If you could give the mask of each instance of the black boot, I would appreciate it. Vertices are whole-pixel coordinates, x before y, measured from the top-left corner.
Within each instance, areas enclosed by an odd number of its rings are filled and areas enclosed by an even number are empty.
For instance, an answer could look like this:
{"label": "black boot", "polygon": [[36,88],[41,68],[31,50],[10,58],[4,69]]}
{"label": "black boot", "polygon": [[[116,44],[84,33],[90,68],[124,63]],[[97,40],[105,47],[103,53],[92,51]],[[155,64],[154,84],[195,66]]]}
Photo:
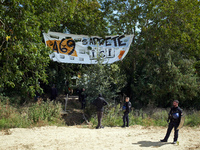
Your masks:
{"label": "black boot", "polygon": [[163,139],[164,140],[160,140],[160,142],[167,142],[167,140]]}

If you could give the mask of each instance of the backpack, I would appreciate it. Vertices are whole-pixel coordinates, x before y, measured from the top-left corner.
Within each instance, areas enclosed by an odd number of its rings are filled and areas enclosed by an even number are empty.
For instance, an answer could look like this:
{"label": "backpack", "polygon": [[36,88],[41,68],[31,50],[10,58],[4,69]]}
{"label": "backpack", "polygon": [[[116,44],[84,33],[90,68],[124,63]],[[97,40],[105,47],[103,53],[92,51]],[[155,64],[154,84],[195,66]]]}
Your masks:
{"label": "backpack", "polygon": [[130,113],[132,109],[131,108],[131,102],[128,103],[129,111]]}
{"label": "backpack", "polygon": [[[131,102],[128,102],[129,113],[130,111],[131,113]],[[122,110],[125,111],[126,111],[126,107],[127,106],[123,105]]]}

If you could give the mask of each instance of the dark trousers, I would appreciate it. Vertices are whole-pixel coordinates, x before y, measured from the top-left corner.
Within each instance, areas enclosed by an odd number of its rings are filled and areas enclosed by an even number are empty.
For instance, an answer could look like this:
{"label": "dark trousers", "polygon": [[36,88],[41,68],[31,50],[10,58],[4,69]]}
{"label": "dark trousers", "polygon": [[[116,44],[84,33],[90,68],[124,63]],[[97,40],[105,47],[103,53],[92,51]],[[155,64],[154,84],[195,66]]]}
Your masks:
{"label": "dark trousers", "polygon": [[130,113],[124,113],[123,120],[123,124],[124,122],[123,126],[125,126],[126,121],[127,122],[127,126],[129,126],[129,118],[128,114]]}
{"label": "dark trousers", "polygon": [[56,96],[51,96],[51,101],[54,100],[56,100]]}
{"label": "dark trousers", "polygon": [[99,111],[97,112],[98,122],[98,126],[96,127],[101,127],[101,123],[103,115],[103,112]]}
{"label": "dark trousers", "polygon": [[85,109],[86,105],[86,102],[82,101],[82,107],[80,108]]}
{"label": "dark trousers", "polygon": [[177,141],[178,137],[178,131],[180,130],[177,130],[179,123],[175,122],[170,122],[168,126],[167,132],[165,138],[163,139],[167,141],[173,128],[174,128],[174,141]]}

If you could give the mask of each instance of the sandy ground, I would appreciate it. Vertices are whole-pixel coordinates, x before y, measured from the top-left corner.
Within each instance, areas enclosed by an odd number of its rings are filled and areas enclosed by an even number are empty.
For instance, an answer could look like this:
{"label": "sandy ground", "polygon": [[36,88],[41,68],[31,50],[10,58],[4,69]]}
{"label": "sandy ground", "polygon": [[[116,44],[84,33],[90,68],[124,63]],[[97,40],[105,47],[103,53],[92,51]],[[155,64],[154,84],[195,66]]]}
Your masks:
{"label": "sandy ground", "polygon": [[166,128],[162,127],[150,127],[134,126],[127,128],[113,127],[115,128],[106,127],[103,129],[93,129],[85,128],[78,126],[65,127],[47,126],[48,127],[43,127],[28,129],[17,128],[6,131],[0,131],[0,150],[25,150],[23,149],[38,150],[144,150],[153,150],[157,149],[162,150],[171,150],[169,149],[178,150],[187,150],[200,149],[200,128],[191,128],[183,127],[179,132],[179,145],[174,145],[170,143],[173,141],[173,132],[169,139],[168,143],[162,143],[158,141],[163,138],[166,132]]}

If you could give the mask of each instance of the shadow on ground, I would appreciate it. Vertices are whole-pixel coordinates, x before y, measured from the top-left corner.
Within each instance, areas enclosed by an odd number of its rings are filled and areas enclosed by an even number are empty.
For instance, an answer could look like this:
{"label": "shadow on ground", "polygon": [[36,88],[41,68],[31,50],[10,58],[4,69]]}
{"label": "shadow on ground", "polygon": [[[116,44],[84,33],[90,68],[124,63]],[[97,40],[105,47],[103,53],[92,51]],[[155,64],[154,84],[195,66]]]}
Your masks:
{"label": "shadow on ground", "polygon": [[171,144],[169,143],[158,142],[160,141],[157,142],[147,141],[140,141],[136,143],[133,143],[131,144],[138,145],[141,147],[152,147],[157,148],[167,144]]}

